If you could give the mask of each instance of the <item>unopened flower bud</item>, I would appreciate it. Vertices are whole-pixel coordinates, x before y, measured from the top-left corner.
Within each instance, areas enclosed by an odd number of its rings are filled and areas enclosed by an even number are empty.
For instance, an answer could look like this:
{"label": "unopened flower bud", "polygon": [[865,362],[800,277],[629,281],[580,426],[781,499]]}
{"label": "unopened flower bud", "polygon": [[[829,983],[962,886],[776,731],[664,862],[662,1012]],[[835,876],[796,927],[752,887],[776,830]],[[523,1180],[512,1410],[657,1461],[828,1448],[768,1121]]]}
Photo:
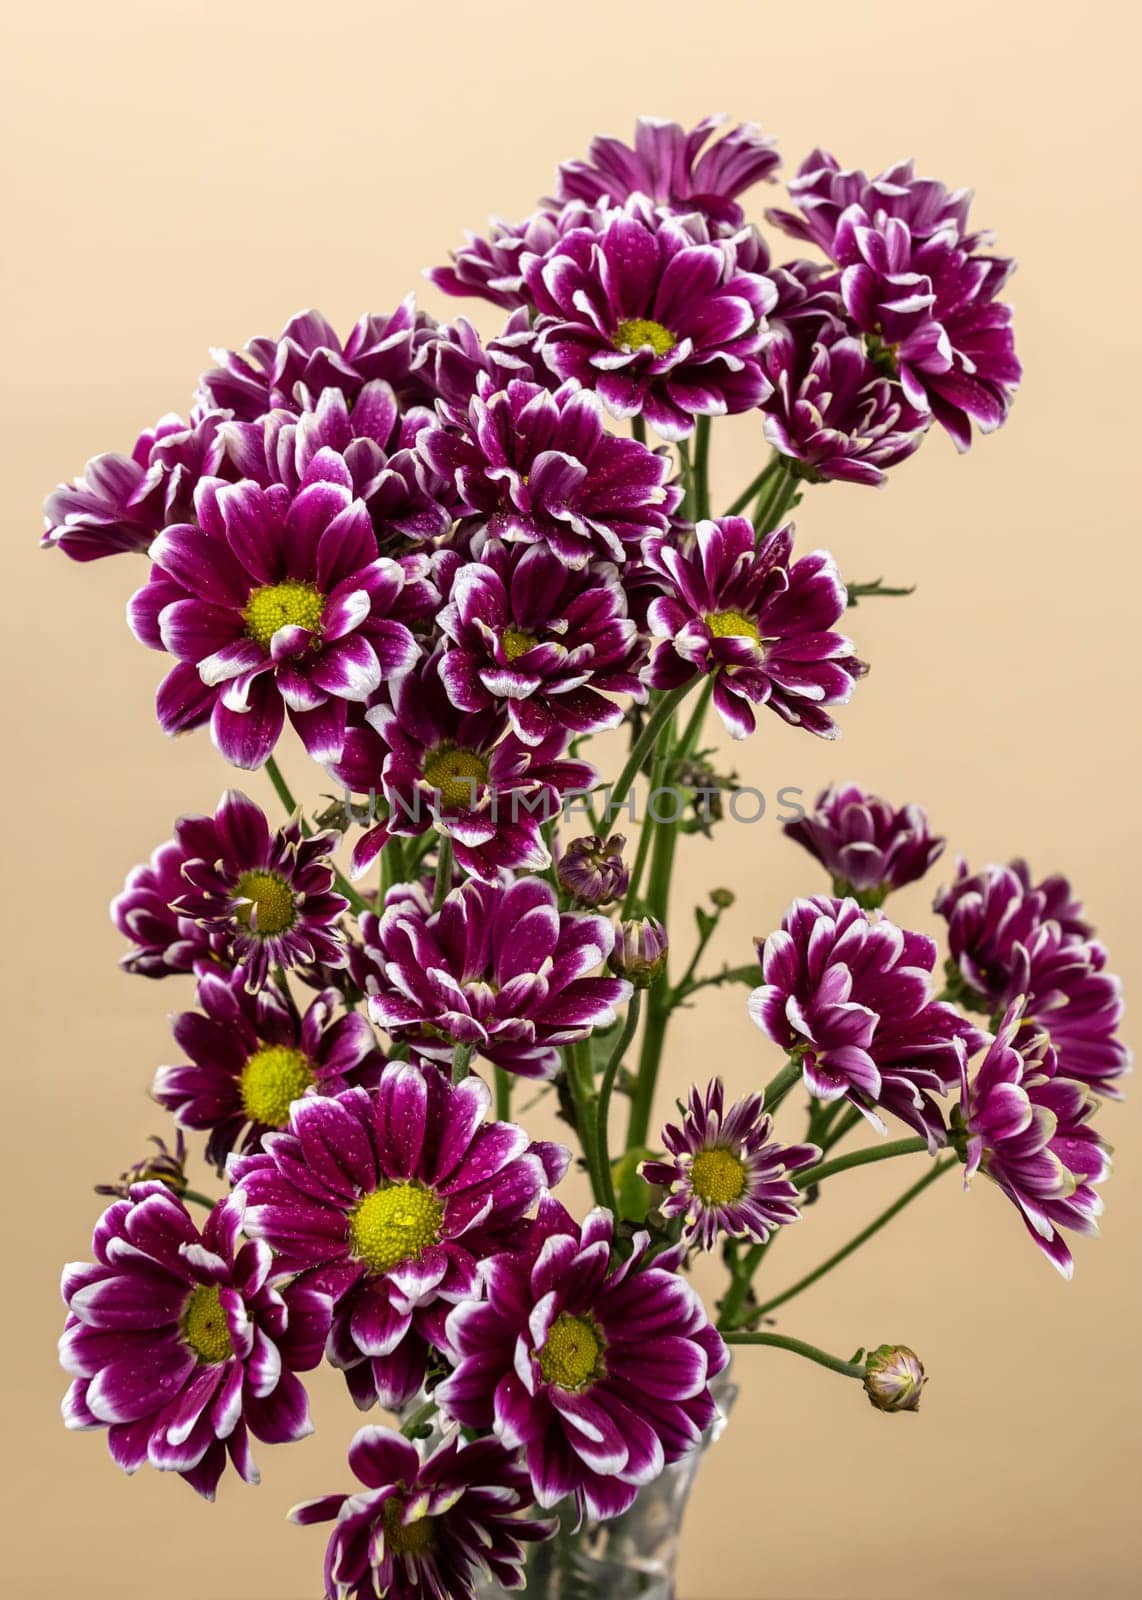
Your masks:
{"label": "unopened flower bud", "polygon": [[664,926],[654,917],[623,922],[609,961],[610,969],[618,976],[626,978],[637,988],[649,988],[664,972],[667,960],[668,938]]}
{"label": "unopened flower bud", "polygon": [[132,1185],[149,1181],[161,1181],[177,1195],[183,1194],[189,1185],[184,1167],[188,1150],[182,1131],[178,1129],[174,1151],[170,1150],[162,1138],[153,1135],[148,1141],[156,1147],[154,1154],[147,1156],[121,1174],[118,1183],[94,1185],[96,1194],[128,1198]]}
{"label": "unopened flower bud", "polygon": [[873,1406],[877,1409],[888,1412],[919,1410],[921,1392],[927,1380],[920,1360],[912,1350],[903,1345],[883,1345],[867,1355],[865,1365],[864,1388]]}
{"label": "unopened flower bud", "polygon": [[719,887],[710,891],[710,900],[718,910],[727,910],[735,903],[735,897],[732,891],[723,887]]}
{"label": "unopened flower bud", "polygon": [[604,840],[598,836],[590,835],[572,841],[557,863],[557,874],[560,886],[580,904],[595,909],[610,903],[625,895],[629,884],[629,872],[622,857],[626,841],[623,835],[613,835]]}

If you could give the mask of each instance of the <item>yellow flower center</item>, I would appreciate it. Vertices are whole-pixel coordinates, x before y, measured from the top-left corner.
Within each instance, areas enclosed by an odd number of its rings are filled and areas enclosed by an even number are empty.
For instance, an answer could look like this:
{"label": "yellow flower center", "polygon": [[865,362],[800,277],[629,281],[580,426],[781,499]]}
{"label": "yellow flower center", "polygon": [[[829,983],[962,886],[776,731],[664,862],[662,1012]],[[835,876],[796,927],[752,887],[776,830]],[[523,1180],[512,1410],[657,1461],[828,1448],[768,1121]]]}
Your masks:
{"label": "yellow flower center", "polygon": [[423,771],[423,778],[440,796],[440,804],[451,809],[474,805],[478,787],[486,781],[488,774],[488,761],[476,752],[456,745],[445,744],[437,747],[428,754]]}
{"label": "yellow flower center", "polygon": [[296,919],[296,908],[292,887],[278,875],[264,870],[251,870],[241,875],[237,881],[235,897],[248,903],[237,906],[236,915],[239,921],[257,935],[267,936],[279,933],[291,927]]}
{"label": "yellow flower center", "polygon": [[324,605],[324,597],[313,584],[297,580],[287,580],[280,583],[263,586],[253,591],[242,614],[247,634],[267,650],[275,633],[284,626],[298,626],[316,634],[320,626]]}
{"label": "yellow flower center", "polygon": [[349,1239],[352,1253],[376,1273],[383,1273],[402,1262],[419,1259],[425,1250],[438,1242],[444,1211],[442,1203],[431,1190],[411,1181],[391,1184],[364,1196],[349,1217]]}
{"label": "yellow flower center", "polygon": [[760,634],[757,624],[742,612],[734,610],[726,610],[706,614],[705,621],[711,632],[716,637],[748,638],[755,643],[760,643]]}
{"label": "yellow flower center", "polygon": [[601,1331],[591,1319],[562,1313],[553,1322],[538,1358],[543,1380],[564,1389],[573,1390],[584,1387],[602,1375],[605,1344]]}
{"label": "yellow flower center", "polygon": [[302,1051],[286,1046],[267,1046],[250,1056],[242,1070],[239,1081],[242,1104],[250,1120],[272,1128],[282,1128],[287,1123],[290,1104],[316,1081],[309,1063]]}
{"label": "yellow flower center", "polygon": [[612,342],[617,349],[633,352],[649,345],[657,356],[667,355],[677,344],[675,336],[665,327],[656,321],[644,319],[628,319],[620,322],[615,331]]}
{"label": "yellow flower center", "polygon": [[507,627],[501,636],[501,641],[505,655],[510,660],[516,659],[534,647],[538,642],[537,637],[521,629],[513,627]]}
{"label": "yellow flower center", "polygon": [[419,1554],[430,1547],[434,1540],[433,1518],[424,1514],[407,1523],[402,1522],[403,1501],[394,1495],[385,1501],[382,1512],[385,1547],[394,1554]]}
{"label": "yellow flower center", "polygon": [[722,1205],[733,1201],[740,1197],[746,1187],[746,1168],[741,1159],[726,1147],[711,1147],[700,1151],[693,1159],[691,1170],[691,1184],[696,1195],[708,1205]]}
{"label": "yellow flower center", "polygon": [[199,1285],[191,1291],[182,1317],[182,1331],[185,1342],[194,1352],[201,1364],[216,1364],[228,1359],[234,1352],[227,1319],[219,1300],[219,1287],[215,1285]]}

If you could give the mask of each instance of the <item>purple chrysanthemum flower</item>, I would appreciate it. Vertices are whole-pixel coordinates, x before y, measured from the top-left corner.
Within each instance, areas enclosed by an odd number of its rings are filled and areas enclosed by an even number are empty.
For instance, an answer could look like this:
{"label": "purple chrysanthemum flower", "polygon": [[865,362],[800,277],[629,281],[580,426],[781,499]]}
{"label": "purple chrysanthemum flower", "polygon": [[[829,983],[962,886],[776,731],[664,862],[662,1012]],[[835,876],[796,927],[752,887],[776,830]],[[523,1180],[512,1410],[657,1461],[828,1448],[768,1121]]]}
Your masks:
{"label": "purple chrysanthemum flower", "polygon": [[170,413],[139,437],[129,457],[107,452],[88,462],[81,477],[70,484],[60,485],[46,501],[42,546],[58,548],[73,559],[82,562],[128,551],[147,552],[162,527],[192,519],[195,487],[201,477],[225,473],[223,441],[220,429],[228,413],[209,411],[194,414],[189,423]]}
{"label": "purple chrysanthemum flower", "polygon": [[362,316],[344,344],[326,319],[316,310],[305,311],[291,318],[278,338],[256,337],[242,351],[218,350],[212,353],[219,364],[200,379],[200,403],[229,410],[240,421],[256,421],[273,409],[299,411],[312,408],[324,388],[339,389],[351,403],[365,385],[378,378],[390,386],[404,405],[433,403],[435,396],[425,364],[427,350],[437,330],[433,319],[417,309],[410,294],[393,313]]}
{"label": "purple chrysanthemum flower", "polygon": [[623,695],[644,703],[647,693],[640,676],[647,655],[645,642],[628,611],[617,567],[598,561],[585,568],[570,569],[543,545],[507,546],[492,540],[483,547],[479,560],[460,567],[454,576],[448,603],[437,618],[448,645],[438,665],[451,702],[461,711],[476,712],[502,705],[517,736],[531,746],[557,735],[582,735],[619,725],[623,707],[606,696]]}
{"label": "purple chrysanthemum flower", "polygon": [[325,1561],[325,1600],[474,1600],[474,1580],[481,1575],[508,1589],[524,1587],[522,1543],[546,1539],[552,1524],[525,1516],[532,1503],[530,1480],[516,1457],[490,1438],[466,1442],[456,1436],[442,1443],[423,1461],[416,1447],[399,1434],[381,1426],[359,1429],[349,1448],[349,1463],[363,1487],[351,1495],[337,1494],[297,1505],[289,1514],[292,1521],[303,1525],[335,1520]]}
{"label": "purple chrysanthemum flower", "polygon": [[824,706],[847,702],[864,667],[853,655],[851,640],[832,629],[845,612],[847,593],[831,556],[818,550],[791,563],[793,527],[778,528],[757,546],[753,526],[745,516],[698,523],[692,548],[665,540],[647,540],[645,551],[649,565],[666,580],[666,593],[652,601],[648,615],[651,632],[661,640],[651,664],[650,683],[657,689],[676,689],[701,674],[714,677],[714,704],[733,737],[742,738],[755,731],[754,705],[768,705],[787,721],[823,737],[835,737],[838,730]]}
{"label": "purple chrysanthemum flower", "polygon": [[1005,420],[1023,371],[1014,349],[1011,307],[995,299],[1015,265],[1004,258],[971,254],[943,233],[917,242],[903,221],[874,222],[858,206],[843,215],[834,246],[841,269],[841,291],[849,316],[870,341],[871,350],[900,381],[907,399],[919,411],[932,413],[962,452],[970,447],[972,422],[983,432],[995,431]]}
{"label": "purple chrysanthemum flower", "polygon": [[978,1169],[994,1180],[1018,1208],[1031,1236],[1065,1278],[1073,1276],[1073,1258],[1060,1230],[1066,1228],[1088,1236],[1096,1233],[1103,1202],[1093,1186],[1109,1176],[1109,1148],[1087,1124],[1097,1105],[1085,1085],[1059,1075],[1059,1062],[1048,1038],[1016,1000],[1008,1007],[996,1036],[972,1077],[964,1070],[961,1108],[954,1120],[965,1158],[965,1184]]}
{"label": "purple chrysanthemum flower", "polygon": [[172,905],[187,891],[181,868],[189,858],[178,836],[155,849],[148,862],[135,867],[128,875],[123,889],[110,904],[110,915],[117,929],[134,946],[121,959],[121,967],[133,974],[154,978],[198,971],[203,964],[212,967],[226,964],[227,938],[221,933],[203,927],[190,918],[175,911]]}
{"label": "purple chrysanthemum flower", "polygon": [[613,1221],[608,1211],[595,1209],[580,1227],[555,1200],[541,1202],[537,1232],[544,1239],[538,1250],[501,1255],[484,1263],[487,1299],[459,1305],[448,1318],[447,1335],[459,1358],[455,1371],[435,1392],[442,1410],[466,1427],[493,1428],[507,1448],[522,1448],[539,1505],[550,1508],[570,1494],[592,1518],[611,1518],[630,1508],[640,1488],[696,1444],[717,1415],[708,1381],[725,1368],[728,1354],[691,1285],[677,1271],[681,1249],[650,1257],[648,1235],[635,1234],[629,1255],[612,1268]]}
{"label": "purple chrysanthemum flower", "polygon": [[839,293],[821,286],[822,269],[795,262],[773,274],[780,299],[769,317],[769,332],[761,354],[762,366],[773,391],[762,403],[765,437],[781,454],[799,463],[798,472],[815,481],[846,481],[876,486],[884,482],[885,470],[917,450],[931,419],[910,405],[899,382],[889,377],[871,360],[861,340],[852,333]]}
{"label": "purple chrysanthemum flower", "polygon": [[273,1256],[266,1245],[240,1239],[241,1207],[232,1199],[218,1203],[199,1232],[183,1204],[161,1182],[140,1184],[104,1212],[93,1236],[94,1263],[73,1263],[65,1268],[61,1287],[69,1315],[60,1343],[61,1363],[75,1377],[62,1408],[69,1429],[107,1428],[111,1457],[128,1473],[145,1463],[179,1473],[201,1494],[211,1499],[228,1458],[246,1482],[258,1482],[248,1435],[271,1444],[299,1439],[312,1431],[305,1391],[295,1374],[318,1365],[330,1321],[329,1297],[308,1283],[275,1287]]}
{"label": "purple chrysanthemum flower", "polygon": [[208,931],[223,934],[230,958],[242,967],[251,991],[264,987],[270,966],[344,966],[346,959],[345,943],[336,923],[349,903],[333,891],[334,871],[327,858],[338,841],[333,832],[303,837],[298,816],[272,835],[262,810],[238,790],[224,794],[213,817],[187,815],[176,824],[176,842],[183,854],[183,892],[171,908]]}
{"label": "purple chrysanthemum flower", "polygon": [[697,417],[747,411],[770,392],[758,360],[767,314],[777,297],[769,278],[739,269],[732,241],[712,241],[700,217],[664,218],[637,200],[606,218],[601,229],[573,229],[547,255],[524,258],[525,281],[543,320],[537,325],[543,358],[561,379],[574,379],[596,392],[616,418],[644,417],[662,438],[675,441],[689,437]]}
{"label": "purple chrysanthemum flower", "polygon": [[967,188],[952,192],[939,180],[916,177],[912,160],[898,163],[870,180],[861,169],[842,170],[832,154],[817,148],[804,159],[787,189],[800,212],[771,208],[767,218],[792,237],[818,245],[826,255],[832,256],[837,227],[843,212],[851,205],[860,205],[870,216],[895,217],[907,224],[915,238],[922,239],[950,231],[968,250],[990,241],[990,235],[965,233],[972,194]]}
{"label": "purple chrysanthemum flower", "polygon": [[605,917],[558,912],[554,892],[544,880],[530,876],[505,887],[470,880],[449,893],[436,913],[417,887],[391,900],[380,917],[365,912],[360,919],[364,948],[352,958],[355,981],[368,996],[371,1018],[396,1038],[409,1039],[421,1054],[448,1062],[456,1044],[467,1045],[503,1069],[528,1077],[551,1077],[558,1068],[558,1046],[585,1038],[593,1030],[615,1021],[614,1007],[629,998],[630,984],[597,974],[615,942],[613,927]]}
{"label": "purple chrysanthemum flower", "polygon": [[660,1135],[669,1157],[642,1162],[638,1170],[646,1182],[671,1191],[659,1207],[665,1217],[683,1219],[683,1241],[706,1251],[714,1249],[720,1235],[764,1244],[777,1227],[799,1220],[799,1191],[789,1175],[820,1160],[821,1148],[810,1144],[784,1146],[771,1141],[772,1117],[763,1113],[763,1096],[751,1093],[725,1111],[723,1082],[715,1077],[703,1092],[693,1085],[681,1124],[667,1124]]}
{"label": "purple chrysanthemum flower", "polygon": [[348,1087],[375,1083],[385,1062],[367,1019],[355,1012],[339,1012],[338,992],[331,989],[319,993],[301,1017],[286,995],[271,983],[250,995],[240,976],[224,977],[207,973],[200,978],[197,990],[198,1011],[184,1012],[172,1020],[173,1037],[188,1059],[185,1064],[159,1067],[151,1093],[186,1128],[209,1131],[206,1157],[221,1170],[229,1154],[240,1145],[246,1151],[260,1148],[264,1133],[285,1128],[292,1102],[306,1093],[335,1094]]}
{"label": "purple chrysanthemum flower", "polygon": [[952,962],[965,991],[964,1002],[985,1010],[1001,1009],[1024,996],[1027,1017],[1050,1036],[1063,1077],[1080,1080],[1101,1094],[1120,1098],[1117,1082],[1130,1070],[1131,1054],[1118,1035],[1124,1009],[1120,979],[1106,970],[1108,957],[1104,944],[1096,940],[1068,881],[1058,874],[1034,886],[1026,862],[1017,861],[1006,867],[990,866],[973,875],[961,859],[953,885],[938,894],[934,909],[946,918]]}
{"label": "purple chrysanthemum flower", "polygon": [[936,417],[962,451],[970,446],[972,420],[986,432],[1003,423],[1022,374],[1011,332],[1011,309],[995,299],[1013,269],[1013,262],[980,251],[992,242],[991,234],[966,232],[971,191],[950,192],[938,181],[915,177],[911,162],[899,164],[870,181],[862,171],[841,171],[832,155],[816,150],[807,158],[789,189],[804,215],[773,210],[769,217],[787,232],[817,244],[841,267],[840,288],[848,314],[869,340],[871,353],[901,380],[911,405]]}
{"label": "purple chrysanthemum flower", "polygon": [[876,909],[890,892],[922,878],[944,851],[945,839],[931,833],[925,809],[912,804],[899,808],[851,783],[831,786],[818,795],[813,812],[784,826],[785,835],[802,845],[833,877],[833,893],[840,898],[850,896],[866,909]]}
{"label": "purple chrysanthemum flower", "polygon": [[505,870],[546,867],[550,856],[540,828],[559,814],[564,794],[591,790],[595,771],[585,762],[564,758],[568,735],[560,726],[534,744],[526,744],[508,730],[507,713],[498,709],[469,713],[456,709],[439,671],[441,656],[438,651],[417,670],[388,685],[390,700],[377,703],[365,713],[366,727],[349,729],[342,760],[331,764],[332,773],[357,793],[380,789],[389,808],[387,818],[365,834],[353,852],[353,871],[360,875],[393,836],[417,836],[434,827],[452,838],[456,862],[469,874],[494,881]]}
{"label": "purple chrysanthemum flower", "polygon": [[526,1245],[533,1225],[526,1216],[547,1186],[560,1180],[568,1153],[555,1145],[535,1144],[513,1123],[484,1123],[491,1092],[472,1074],[455,1086],[434,1066],[392,1062],[372,1091],[356,1087],[331,1098],[312,1096],[293,1102],[288,1132],[267,1134],[262,1153],[232,1157],[231,1170],[246,1204],[246,1229],[272,1246],[284,1271],[303,1273],[329,1291],[335,1306],[327,1353],[330,1363],[343,1370],[355,1401],[364,1408],[378,1400],[390,1409],[404,1404],[424,1382],[431,1347],[444,1348],[444,1319],[452,1305],[478,1292],[478,1263],[489,1254]]}
{"label": "purple chrysanthemum flower", "polygon": [[568,566],[581,567],[597,555],[622,563],[648,533],[665,533],[680,491],[666,482],[671,467],[666,455],[636,441],[605,432],[600,401],[576,383],[564,383],[554,393],[532,382],[481,375],[465,412],[451,408],[439,427],[426,429],[418,438],[418,449],[439,476],[455,484],[460,515],[501,540],[546,545]]}
{"label": "purple chrysanthemum flower", "polygon": [[560,886],[579,906],[596,909],[622,898],[629,888],[630,874],[624,859],[626,840],[624,836],[616,834],[605,839],[596,835],[582,836],[571,841],[557,858],[556,871]]}
{"label": "purple chrysanthemum flower", "polygon": [[[311,409],[298,413],[278,409],[253,422],[231,422],[222,430],[227,456],[236,477],[252,480],[264,489],[280,483],[294,495],[316,476],[346,478],[354,499],[366,505],[380,549],[397,553],[410,542],[423,544],[449,532],[452,522],[450,487],[432,473],[415,447],[421,431],[434,424],[436,414],[421,406],[402,412],[392,387],[381,380],[373,380],[362,388],[351,405],[340,389],[326,388]],[[331,451],[343,460],[343,469],[331,462],[332,472],[313,466],[319,451]]]}
{"label": "purple chrysanthemum flower", "polygon": [[943,1117],[933,1096],[945,1095],[959,1081],[962,1050],[978,1048],[984,1037],[949,1004],[932,999],[932,975],[937,955],[935,943],[927,936],[900,929],[883,917],[863,911],[855,901],[818,897],[795,901],[775,934],[757,944],[765,983],[749,995],[749,1014],[766,1035],[802,1064],[804,1083],[811,1095],[826,1103],[845,1098],[883,1131],[873,1106],[889,1111],[928,1139],[933,1148],[947,1138]]}
{"label": "purple chrysanthemum flower", "polygon": [[557,209],[541,210],[517,224],[492,217],[486,239],[468,231],[465,245],[451,254],[451,265],[432,268],[426,274],[438,289],[452,296],[481,298],[510,311],[530,306],[530,296],[524,282],[522,263],[525,255],[545,256],[572,228],[599,227],[603,214],[596,208],[573,201]]}
{"label": "purple chrysanthemum flower", "polygon": [[563,162],[558,168],[559,198],[593,204],[622,202],[639,193],[657,204],[683,213],[699,212],[712,222],[732,228],[741,227],[744,213],[736,198],[754,185],[771,177],[782,161],[772,138],[762,134],[755,123],[734,126],[712,144],[707,141],[727,120],[722,114],[705,117],[689,132],[676,123],[646,116],[637,120],[633,148],[614,137],[598,136],[591,143],[588,159]]}
{"label": "purple chrysanthemum flower", "polygon": [[420,652],[408,628],[391,617],[405,582],[401,565],[381,557],[365,503],[355,498],[344,458],[320,450],[296,496],[279,484],[264,490],[248,481],[233,485],[204,479],[195,495],[198,524],[167,528],[153,546],[151,579],[131,600],[128,619],[139,641],[178,659],[158,691],[157,708],[161,726],[172,735],[209,722],[215,743],[228,762],[247,769],[259,768],[273,752],[287,711],[314,760],[335,760],[344,741],[348,701],[365,702],[385,677],[409,670]]}

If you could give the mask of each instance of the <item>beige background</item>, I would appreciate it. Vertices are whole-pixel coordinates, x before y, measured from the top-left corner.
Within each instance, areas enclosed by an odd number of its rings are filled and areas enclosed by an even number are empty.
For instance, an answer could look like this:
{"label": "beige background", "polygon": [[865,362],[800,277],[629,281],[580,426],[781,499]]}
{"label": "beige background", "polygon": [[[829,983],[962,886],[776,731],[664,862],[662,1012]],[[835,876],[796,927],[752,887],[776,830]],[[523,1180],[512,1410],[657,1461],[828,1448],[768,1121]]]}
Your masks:
{"label": "beige background", "polygon": [[[121,611],[143,568],[129,557],[82,569],[36,551],[41,496],[98,450],[128,447],[141,425],[186,402],[209,347],[276,330],[295,308],[318,303],[344,330],[363,308],[386,309],[488,211],[519,217],[596,129],[626,134],[639,110],[690,120],[721,107],[779,134],[789,169],[817,141],[871,170],[914,151],[922,169],[977,188],[977,216],[1023,264],[1014,286],[1026,383],[1008,428],[961,460],[936,436],[881,494],[839,487],[813,492],[800,512],[803,543],[831,545],[850,577],[917,581],[914,599],[862,606],[851,625],[874,670],[845,716],[842,746],[817,744],[773,720],[735,759],[745,779],[769,791],[851,775],[900,800],[914,797],[977,863],[1025,851],[1038,869],[1069,869],[1137,995],[1138,561],[1137,42],[1124,16],[1105,2],[1069,9],[968,0],[949,8],[579,0],[573,5],[213,4],[38,3],[10,20],[2,108],[8,175],[4,348],[5,748],[10,754],[3,929],[7,1068],[3,1144],[6,1593],[19,1597],[299,1600],[317,1593],[322,1537],[282,1523],[293,1500],[348,1484],[343,1449],[357,1421],[332,1374],[314,1383],[317,1437],[261,1456],[261,1490],[229,1480],[212,1508],[172,1477],[119,1475],[98,1436],[66,1436],[58,1419],[59,1264],[87,1253],[96,1180],[116,1174],[163,1120],[144,1095],[155,1064],[172,1057],[165,1015],[189,1002],[188,986],[121,977],[105,902],[181,810],[210,807],[228,776],[204,734],[169,746],[154,724],[150,699],[163,664],[129,638]],[[1140,1115],[1137,1098],[1102,1119],[1119,1155],[1101,1244],[1079,1246],[1077,1281],[1067,1287],[1039,1257],[998,1192],[946,1182],[860,1257],[783,1313],[781,1326],[845,1354],[858,1344],[905,1338],[921,1352],[933,1376],[920,1417],[874,1416],[854,1386],[775,1351],[743,1356],[744,1397],[697,1491],[683,1559],[684,1595],[822,1600],[1127,1595],[1138,1560]],[[740,963],[795,893],[819,882],[768,821],[685,851],[682,891],[727,881],[740,893],[719,952]],[[673,1046],[670,1090],[717,1066],[739,1092],[775,1067],[734,991],[686,1013]],[[904,1184],[902,1173],[849,1174],[770,1259],[776,1287],[836,1245]],[[759,430],[740,422],[714,435],[721,503],[753,472]],[[928,926],[926,886],[901,897],[896,909]]]}

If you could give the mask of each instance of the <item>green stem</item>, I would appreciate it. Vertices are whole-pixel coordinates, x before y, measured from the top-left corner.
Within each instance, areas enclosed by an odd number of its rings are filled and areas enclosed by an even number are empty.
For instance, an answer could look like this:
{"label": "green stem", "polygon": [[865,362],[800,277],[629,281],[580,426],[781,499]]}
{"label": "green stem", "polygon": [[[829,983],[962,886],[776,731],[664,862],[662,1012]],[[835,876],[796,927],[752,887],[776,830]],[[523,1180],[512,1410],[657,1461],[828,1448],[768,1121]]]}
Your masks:
{"label": "green stem", "polygon": [[849,1106],[834,1122],[826,1125],[823,1139],[814,1141],[822,1144],[823,1150],[827,1151],[835,1147],[853,1129],[863,1123],[865,1119],[857,1108]]}
{"label": "green stem", "polygon": [[496,1066],[494,1072],[496,1121],[510,1121],[513,1083],[512,1076],[504,1069]]}
{"label": "green stem", "polygon": [[695,429],[694,474],[695,521],[708,519],[710,514],[709,474],[709,453],[711,425],[709,416],[699,417]]}
{"label": "green stem", "polygon": [[802,1076],[802,1064],[798,1061],[790,1059],[771,1080],[764,1090],[764,1109],[768,1112],[773,1112]]}
{"label": "green stem", "polygon": [[597,1203],[603,1204],[605,1188],[599,1166],[593,1072],[588,1044],[586,1048],[580,1043],[565,1046],[565,1074],[575,1111],[576,1126],[587,1167],[593,1195]]}
{"label": "green stem", "polygon": [[[645,1145],[666,1030],[671,1010],[671,989],[665,970],[648,991],[646,1024],[628,1127],[627,1148]],[[650,914],[665,924],[667,919],[671,877],[678,834],[677,827],[665,825],[656,828],[646,903]]]}
{"label": "green stem", "polygon": [[434,886],[433,903],[433,911],[438,911],[452,886],[453,866],[453,844],[450,836],[441,834],[439,842]]}
{"label": "green stem", "polygon": [[637,898],[650,845],[652,841],[655,827],[652,819],[648,815],[641,823],[638,846],[634,863],[631,870],[629,886],[621,910],[621,919],[626,921],[631,915]]}
{"label": "green stem", "polygon": [[701,735],[703,723],[711,702],[714,688],[714,680],[711,676],[705,682],[678,744],[677,753],[680,758],[684,759],[692,755],[697,747]]}
{"label": "green stem", "polygon": [[939,1161],[915,1184],[907,1190],[872,1222],[831,1256],[788,1288],[760,1305],[757,1309],[758,1316],[771,1312],[799,1294],[823,1277],[862,1246],[916,1198],[944,1172],[957,1164],[957,1159],[953,1156]]}
{"label": "green stem", "polygon": [[654,746],[662,729],[668,724],[675,710],[693,686],[695,679],[681,687],[664,694],[648,717],[609,797],[608,810],[611,817],[626,798],[632,786],[646,756]]}
{"label": "green stem", "polygon": [[412,1413],[401,1426],[401,1433],[407,1438],[411,1438],[413,1434],[436,1414],[438,1408],[435,1400],[429,1399]]}
{"label": "green stem", "polygon": [[781,461],[782,469],[765,488],[754,513],[754,524],[759,534],[766,534],[777,527],[800,487],[800,480],[795,476],[791,462],[782,456]]}
{"label": "green stem", "polygon": [[728,1344],[767,1345],[795,1353],[837,1373],[863,1381],[865,1374],[864,1362],[844,1361],[805,1341],[774,1333],[752,1332],[729,1333],[722,1335]]}
{"label": "green stem", "polygon": [[740,514],[756,498],[769,482],[775,472],[779,469],[782,458],[776,452],[766,464],[727,509],[723,515],[728,517]]}
{"label": "green stem", "polygon": [[605,1204],[615,1213],[617,1209],[609,1147],[609,1112],[614,1082],[624,1055],[636,1031],[641,1007],[641,990],[635,989],[631,997],[622,1031],[602,1074],[599,1090],[597,1112],[597,1141]]}
{"label": "green stem", "polygon": [[473,1049],[473,1044],[457,1043],[454,1047],[451,1066],[451,1080],[454,1085],[459,1084],[469,1075],[469,1064]]}
{"label": "green stem", "polygon": [[638,415],[631,419],[631,425],[632,437],[639,442],[645,445],[647,438],[646,424],[642,416]]}
{"label": "green stem", "polygon": [[202,1206],[208,1210],[213,1210],[217,1201],[191,1188],[187,1188],[178,1192],[181,1199]]}
{"label": "green stem", "polygon": [[857,1167],[916,1153],[927,1152],[929,1146],[924,1138],[918,1136],[913,1138],[896,1140],[857,1150],[798,1173],[794,1179],[796,1186],[801,1189],[817,1185],[832,1175]]}
{"label": "green stem", "polygon": [[[274,758],[270,756],[265,764],[265,769],[278,797],[286,811],[292,816],[299,808]],[[336,868],[332,867],[334,881],[339,891],[349,902],[351,907],[358,912],[370,909],[369,902],[362,897]],[[302,833],[308,837],[312,831],[304,816],[299,816]]]}
{"label": "green stem", "polygon": [[720,922],[721,914],[720,909],[716,909],[700,935],[687,968],[678,982],[673,988],[671,996],[671,1007],[672,1011],[693,989],[695,971]]}

